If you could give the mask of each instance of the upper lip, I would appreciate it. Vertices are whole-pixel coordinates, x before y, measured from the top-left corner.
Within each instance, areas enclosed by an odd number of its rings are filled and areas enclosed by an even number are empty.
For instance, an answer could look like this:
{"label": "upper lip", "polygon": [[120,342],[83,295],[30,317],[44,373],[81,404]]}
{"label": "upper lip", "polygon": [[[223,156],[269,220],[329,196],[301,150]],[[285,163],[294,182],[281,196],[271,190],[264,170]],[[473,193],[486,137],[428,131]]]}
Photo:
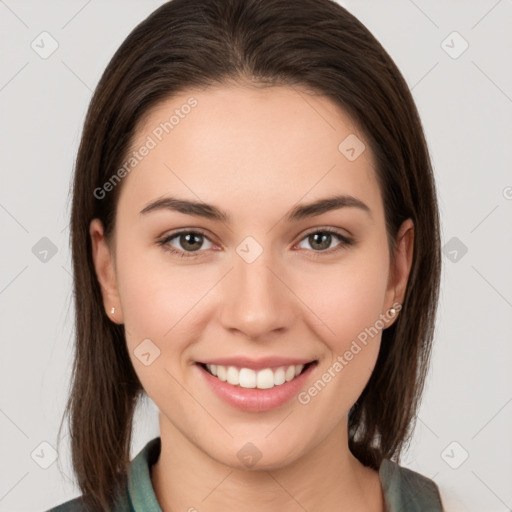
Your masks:
{"label": "upper lip", "polygon": [[315,361],[315,359],[293,358],[271,356],[255,359],[248,357],[238,356],[240,357],[228,357],[211,359],[199,361],[198,362],[203,364],[227,366],[233,366],[239,368],[247,368],[255,370],[258,370],[266,368],[276,368],[284,366],[299,365],[305,365]]}

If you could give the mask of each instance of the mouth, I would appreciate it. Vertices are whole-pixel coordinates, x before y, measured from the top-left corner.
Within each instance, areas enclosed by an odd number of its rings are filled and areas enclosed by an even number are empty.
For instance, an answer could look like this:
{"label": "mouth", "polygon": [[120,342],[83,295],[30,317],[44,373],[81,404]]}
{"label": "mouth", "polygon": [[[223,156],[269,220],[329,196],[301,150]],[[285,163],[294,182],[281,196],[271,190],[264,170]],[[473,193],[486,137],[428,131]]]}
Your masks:
{"label": "mouth", "polygon": [[262,368],[257,370],[243,367],[229,366],[220,365],[197,362],[200,367],[213,377],[234,387],[252,389],[270,389],[275,387],[279,387],[297,378],[308,370],[312,366],[316,365],[318,361],[314,360],[304,364],[290,365],[286,365],[275,367]]}

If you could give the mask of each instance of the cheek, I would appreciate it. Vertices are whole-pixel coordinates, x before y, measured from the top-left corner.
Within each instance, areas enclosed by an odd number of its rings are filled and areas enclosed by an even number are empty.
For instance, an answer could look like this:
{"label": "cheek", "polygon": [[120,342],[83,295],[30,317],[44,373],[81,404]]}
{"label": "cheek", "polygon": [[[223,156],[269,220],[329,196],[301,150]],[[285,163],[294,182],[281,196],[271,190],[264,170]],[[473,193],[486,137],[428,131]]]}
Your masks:
{"label": "cheek", "polygon": [[120,239],[118,247],[118,285],[126,327],[132,333],[145,337],[154,337],[161,340],[172,336],[177,327],[190,320],[189,312],[193,314],[193,309],[212,285],[212,275],[205,272],[206,267],[197,266],[179,265],[172,261],[163,248],[153,247],[138,247]]}
{"label": "cheek", "polygon": [[322,363],[318,376],[322,382],[311,391],[311,396],[323,395],[315,407],[335,407],[339,414],[345,414],[359,397],[372,373],[379,353],[383,324],[380,318],[385,296],[387,280],[387,261],[381,258],[361,255],[338,266],[326,267],[313,276],[302,282],[301,296],[307,297],[306,304],[315,314],[311,319],[310,325],[315,329],[316,337],[322,341],[329,353]]}
{"label": "cheek", "polygon": [[326,266],[302,281],[300,296],[305,297],[304,304],[315,313],[312,324],[320,326],[317,331],[318,335],[334,351],[338,353],[344,352],[352,339],[374,326],[379,319],[384,304],[387,280],[387,270],[385,263],[375,258],[374,261],[357,257],[353,262],[348,262],[335,266]]}
{"label": "cheek", "polygon": [[201,305],[201,299],[211,287],[211,279],[202,272],[191,272],[192,267],[172,265],[166,261],[165,254],[159,258],[148,259],[150,251],[134,250],[128,256],[120,250],[118,264],[118,284],[124,319],[126,341],[132,364],[145,390],[157,403],[170,393],[181,393],[180,388],[172,377],[180,374],[190,341],[199,338],[199,328],[196,324]]}

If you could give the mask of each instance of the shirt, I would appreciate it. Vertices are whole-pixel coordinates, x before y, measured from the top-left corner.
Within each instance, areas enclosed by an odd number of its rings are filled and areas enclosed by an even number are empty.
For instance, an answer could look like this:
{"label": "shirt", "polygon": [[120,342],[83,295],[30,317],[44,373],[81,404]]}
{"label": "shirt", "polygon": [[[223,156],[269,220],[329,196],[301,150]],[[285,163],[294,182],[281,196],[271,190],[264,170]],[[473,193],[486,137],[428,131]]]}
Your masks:
{"label": "shirt", "polygon": [[[379,476],[382,486],[386,512],[443,512],[443,508],[438,487],[434,481],[418,473],[403,467],[388,459],[384,459],[379,469]],[[151,467],[158,459],[161,447],[161,438],[157,437],[147,443],[144,447],[130,463],[127,482],[127,497],[118,498],[112,512],[162,512],[154,491],[151,480]],[[77,497],[47,511],[48,512],[86,512],[81,500]]]}

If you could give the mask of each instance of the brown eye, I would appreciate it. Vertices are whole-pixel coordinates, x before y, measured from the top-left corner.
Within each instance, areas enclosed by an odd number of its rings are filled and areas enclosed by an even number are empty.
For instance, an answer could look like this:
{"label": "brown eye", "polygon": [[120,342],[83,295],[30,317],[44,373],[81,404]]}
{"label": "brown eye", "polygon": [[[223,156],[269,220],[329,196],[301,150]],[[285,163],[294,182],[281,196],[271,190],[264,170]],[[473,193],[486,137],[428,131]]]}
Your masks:
{"label": "brown eye", "polygon": [[308,241],[312,248],[322,250],[329,249],[333,238],[332,234],[325,232],[317,232],[308,236]]}
{"label": "brown eye", "polygon": [[195,231],[187,231],[183,230],[166,237],[159,242],[164,248],[179,256],[186,257],[193,257],[197,255],[192,253],[200,253],[204,252],[202,249],[206,240],[211,246],[205,249],[211,248],[212,243],[203,233]]}
{"label": "brown eye", "polygon": [[[331,253],[343,248],[344,247],[352,244],[351,240],[340,233],[329,229],[318,229],[309,233],[301,240],[301,244],[306,240],[313,252],[320,253]],[[336,238],[340,242],[334,245]]]}
{"label": "brown eye", "polygon": [[187,233],[178,235],[179,245],[186,250],[196,251],[199,250],[201,245],[202,245],[203,235],[196,233]]}

